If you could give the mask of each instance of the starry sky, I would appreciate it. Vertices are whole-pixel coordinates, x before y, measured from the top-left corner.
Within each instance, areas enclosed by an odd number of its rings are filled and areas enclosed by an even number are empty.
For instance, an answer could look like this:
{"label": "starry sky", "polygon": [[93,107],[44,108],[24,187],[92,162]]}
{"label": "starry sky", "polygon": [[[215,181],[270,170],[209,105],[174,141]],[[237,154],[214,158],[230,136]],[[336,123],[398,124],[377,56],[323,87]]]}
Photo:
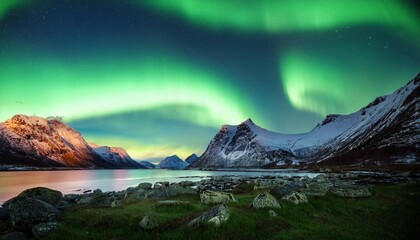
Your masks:
{"label": "starry sky", "polygon": [[347,114],[358,110],[378,96],[391,93],[414,77],[420,70],[420,9],[416,1],[390,0],[296,0],[292,1],[268,0],[152,0],[0,0],[0,122],[18,113],[45,117],[58,116],[65,122],[82,133],[87,141],[103,145],[124,147],[134,159],[156,161],[175,153],[183,159],[192,153],[201,154],[222,124],[238,124],[251,117],[257,125],[279,132],[294,133],[309,131],[329,113]]}

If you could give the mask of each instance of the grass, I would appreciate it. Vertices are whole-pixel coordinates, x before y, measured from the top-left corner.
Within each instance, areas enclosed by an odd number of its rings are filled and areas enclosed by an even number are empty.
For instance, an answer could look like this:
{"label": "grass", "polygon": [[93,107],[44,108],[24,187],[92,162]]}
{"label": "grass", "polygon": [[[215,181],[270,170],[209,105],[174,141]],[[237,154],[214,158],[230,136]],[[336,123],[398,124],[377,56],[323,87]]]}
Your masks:
{"label": "grass", "polygon": [[[418,203],[420,195],[420,184],[376,186],[371,189],[373,196],[365,199],[355,199],[339,198],[332,195],[317,198],[309,197],[309,203],[298,205],[281,202],[282,209],[275,210],[280,216],[269,218],[268,209],[258,210],[253,209],[250,204],[258,192],[237,195],[238,203],[228,203],[231,214],[229,220],[218,228],[208,227],[191,228],[186,226],[188,222],[212,207],[200,203],[198,195],[192,196],[180,196],[172,199],[189,201],[190,203],[172,206],[162,205],[152,200],[147,200],[118,209],[102,208],[91,208],[75,207],[64,212],[62,222],[62,228],[48,239],[140,239],[286,239],[413,239],[417,239],[420,235],[420,208]],[[138,223],[146,215],[154,215],[159,222],[160,226],[150,231],[145,231],[138,227]]]}

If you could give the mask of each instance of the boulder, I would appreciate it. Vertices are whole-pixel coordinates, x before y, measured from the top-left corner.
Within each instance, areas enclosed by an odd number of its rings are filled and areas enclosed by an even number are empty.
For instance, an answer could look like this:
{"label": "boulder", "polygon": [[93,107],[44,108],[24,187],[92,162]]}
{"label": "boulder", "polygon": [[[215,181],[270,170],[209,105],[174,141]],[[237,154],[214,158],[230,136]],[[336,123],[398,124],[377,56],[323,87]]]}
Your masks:
{"label": "boulder", "polygon": [[174,184],[167,186],[166,185],[162,185],[158,188],[153,188],[155,189],[150,190],[145,194],[145,198],[155,199],[159,199],[180,195],[185,195],[187,194],[192,195],[197,194],[197,190],[190,187],[185,187],[180,185]]}
{"label": "boulder", "polygon": [[283,197],[282,199],[290,202],[296,205],[300,204],[301,203],[307,203],[308,201],[306,195],[303,193],[297,192],[293,192],[295,193],[292,193]]}
{"label": "boulder", "polygon": [[293,182],[286,184],[288,185],[281,186],[283,185],[278,185],[274,187],[270,190],[270,193],[280,199],[285,196],[297,191],[301,190],[304,187],[302,182],[298,181],[294,182]]}
{"label": "boulder", "polygon": [[369,197],[372,195],[368,189],[363,187],[352,187],[344,188],[338,187],[340,188],[333,188],[331,192],[336,195],[340,197],[353,198],[362,198]]}
{"label": "boulder", "polygon": [[5,235],[3,235],[1,239],[4,240],[27,240],[28,238],[26,234],[22,232],[13,232],[9,233]]}
{"label": "boulder", "polygon": [[269,210],[269,212],[268,212],[270,217],[276,217],[279,215],[273,210]]}
{"label": "boulder", "polygon": [[38,223],[58,221],[61,216],[61,212],[53,206],[47,203],[40,200],[26,197],[18,197],[9,207],[10,214],[9,212],[11,222],[14,227],[22,230],[31,228]]}
{"label": "boulder", "polygon": [[114,199],[116,200],[112,201],[110,207],[113,208],[123,208],[124,206],[123,202],[120,200]]}
{"label": "boulder", "polygon": [[326,182],[315,182],[308,184],[308,185],[306,189],[305,188],[305,193],[306,195],[317,196],[325,196],[325,195],[328,191],[328,187]]}
{"label": "boulder", "polygon": [[188,187],[195,186],[195,183],[191,181],[182,181],[177,184],[184,187]]}
{"label": "boulder", "polygon": [[28,189],[22,192],[16,197],[9,200],[4,203],[3,206],[7,208],[17,197],[26,197],[40,200],[54,206],[58,206],[63,198],[63,194],[61,192],[47,188],[43,187],[38,187],[34,188]]}
{"label": "boulder", "polygon": [[68,195],[64,195],[63,200],[64,201],[70,204],[73,204],[78,203],[78,202],[83,195],[73,194],[66,194]]}
{"label": "boulder", "polygon": [[146,216],[139,222],[139,226],[144,229],[147,230],[154,228],[158,226],[158,224],[155,218],[150,216]]}
{"label": "boulder", "polygon": [[217,227],[224,222],[225,222],[229,219],[230,213],[228,208],[225,204],[221,204],[223,205],[216,206],[209,210],[209,211],[205,212],[200,216],[189,223],[188,226],[193,227],[195,227],[205,225],[211,225]]}
{"label": "boulder", "polygon": [[83,197],[80,199],[79,199],[77,203],[80,204],[90,204],[92,202],[93,198],[89,196],[85,196]]}
{"label": "boulder", "polygon": [[266,208],[281,208],[280,204],[278,202],[275,197],[273,197],[270,193],[266,192],[262,192],[254,199],[252,204],[255,209]]}
{"label": "boulder", "polygon": [[235,202],[237,201],[236,197],[232,194],[230,193],[211,191],[205,191],[200,194],[200,196],[201,202],[204,204],[217,204],[231,202]]}
{"label": "boulder", "polygon": [[140,183],[138,186],[139,189],[147,190],[152,189],[152,184],[150,183]]}
{"label": "boulder", "polygon": [[145,199],[146,195],[147,195],[147,191],[142,189],[139,189],[133,193],[129,193],[127,192],[124,197],[124,202],[127,203],[133,203],[141,201],[141,200]]}
{"label": "boulder", "polygon": [[94,195],[98,196],[103,194],[102,190],[100,189],[96,189],[93,191],[93,195]]}
{"label": "boulder", "polygon": [[232,192],[235,194],[250,193],[254,190],[254,184],[245,182],[241,182],[233,188]]}
{"label": "boulder", "polygon": [[59,223],[57,222],[44,222],[46,223],[41,223],[36,225],[32,227],[32,234],[33,234],[35,238],[42,238],[51,234],[57,230],[59,226]]}
{"label": "boulder", "polygon": [[61,201],[57,206],[57,208],[61,210],[67,208],[71,206],[67,201]]}
{"label": "boulder", "polygon": [[197,190],[193,188],[190,186],[186,186],[174,185],[176,189],[177,195],[193,195],[197,194]]}
{"label": "boulder", "polygon": [[101,194],[103,195],[97,195],[92,197],[92,201],[90,203],[91,206],[96,207],[116,207],[117,205],[121,206],[122,204],[118,202],[118,200],[113,196],[108,196],[105,194]]}

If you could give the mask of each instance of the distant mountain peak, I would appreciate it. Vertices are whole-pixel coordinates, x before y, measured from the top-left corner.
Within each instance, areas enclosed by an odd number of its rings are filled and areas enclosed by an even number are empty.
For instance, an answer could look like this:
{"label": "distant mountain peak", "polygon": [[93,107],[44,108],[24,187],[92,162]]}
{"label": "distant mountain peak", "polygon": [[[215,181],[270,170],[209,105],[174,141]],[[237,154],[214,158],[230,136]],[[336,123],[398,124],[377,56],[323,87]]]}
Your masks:
{"label": "distant mountain peak", "polygon": [[182,169],[186,168],[189,164],[181,159],[176,155],[171,155],[173,156],[169,156],[162,160],[161,160],[157,166],[160,168],[169,169]]}
{"label": "distant mountain peak", "polygon": [[194,153],[192,154],[185,159],[185,162],[188,162],[186,163],[191,164],[199,160],[198,156]]}
{"label": "distant mountain peak", "polygon": [[116,147],[100,146],[98,145],[93,143],[89,143],[90,147],[99,155],[106,161],[111,164],[117,166],[124,168],[145,168],[145,167],[132,159],[124,148]]}

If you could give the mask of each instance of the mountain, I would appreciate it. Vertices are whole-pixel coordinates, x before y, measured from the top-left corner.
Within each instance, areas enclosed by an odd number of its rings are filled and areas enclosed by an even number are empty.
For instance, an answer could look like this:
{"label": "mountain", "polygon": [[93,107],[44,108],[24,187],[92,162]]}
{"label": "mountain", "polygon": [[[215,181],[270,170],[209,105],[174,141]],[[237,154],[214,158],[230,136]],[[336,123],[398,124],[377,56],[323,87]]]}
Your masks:
{"label": "mountain", "polygon": [[93,149],[85,140],[80,133],[60,121],[56,119],[22,115],[17,115],[4,122],[0,123],[0,165],[36,167],[66,167],[89,168],[104,168],[141,167],[139,163],[134,162],[123,149],[116,148],[100,147]]}
{"label": "mountain", "polygon": [[156,165],[151,163],[147,161],[140,161],[140,164],[144,166],[144,167],[148,169],[152,169],[156,168]]}
{"label": "mountain", "polygon": [[177,155],[172,155],[174,156],[166,157],[165,159],[161,160],[159,164],[157,165],[159,168],[168,169],[182,169],[186,168],[189,164],[186,162],[180,159]]}
{"label": "mountain", "polygon": [[0,163],[3,164],[46,167],[81,167],[85,168],[104,167],[111,167],[111,165],[98,156],[78,132],[56,119],[47,119],[34,116],[16,115],[5,122],[0,123]]}
{"label": "mountain", "polygon": [[115,166],[129,168],[147,168],[135,161],[129,156],[125,149],[116,147],[100,146],[97,145],[93,143],[89,143],[89,146],[99,155],[106,161],[112,165]]}
{"label": "mountain", "polygon": [[420,155],[420,119],[419,114],[420,74],[407,84],[390,95],[379,97],[365,107],[354,113],[347,115],[329,115],[310,132],[301,134],[284,134],[272,132],[258,126],[250,119],[236,126],[228,125],[222,126],[198,161],[190,165],[190,167],[258,167],[300,164],[361,165],[399,164],[407,163],[418,164]]}
{"label": "mountain", "polygon": [[184,162],[188,162],[186,163],[191,164],[199,160],[198,156],[194,153],[192,154],[184,160],[186,161]]}

